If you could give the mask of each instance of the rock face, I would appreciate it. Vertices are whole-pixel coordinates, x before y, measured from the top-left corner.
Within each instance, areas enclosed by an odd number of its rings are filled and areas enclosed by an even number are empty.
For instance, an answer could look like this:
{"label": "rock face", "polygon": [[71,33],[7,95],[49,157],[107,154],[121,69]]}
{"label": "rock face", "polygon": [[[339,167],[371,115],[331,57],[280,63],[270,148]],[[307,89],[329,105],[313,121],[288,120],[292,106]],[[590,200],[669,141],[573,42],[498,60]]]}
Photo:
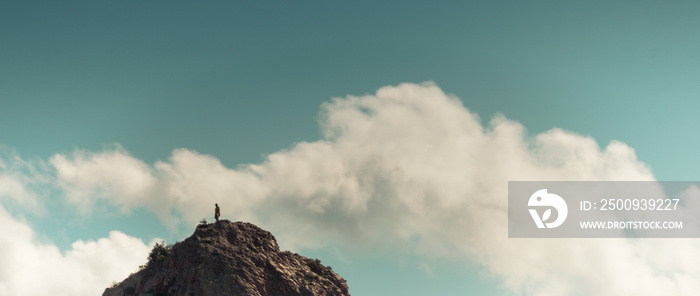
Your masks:
{"label": "rock face", "polygon": [[346,281],[329,268],[321,265],[319,261],[310,259],[288,251],[280,252],[276,241],[271,233],[249,223],[221,220],[216,223],[198,226],[194,234],[185,240],[174,245],[167,255],[154,260],[138,272],[132,275],[116,286],[106,289],[103,296],[158,295],[189,295],[196,296],[247,295],[265,296],[308,295],[350,295]]}

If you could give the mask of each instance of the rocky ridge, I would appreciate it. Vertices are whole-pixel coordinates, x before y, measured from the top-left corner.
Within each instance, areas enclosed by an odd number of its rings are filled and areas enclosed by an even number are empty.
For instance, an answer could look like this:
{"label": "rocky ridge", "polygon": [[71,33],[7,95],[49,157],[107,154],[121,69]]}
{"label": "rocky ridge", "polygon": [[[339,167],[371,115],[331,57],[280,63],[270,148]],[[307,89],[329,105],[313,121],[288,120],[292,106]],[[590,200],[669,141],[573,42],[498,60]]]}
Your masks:
{"label": "rocky ridge", "polygon": [[147,296],[174,295],[219,296],[223,295],[272,296],[350,295],[345,280],[328,267],[321,265],[319,261],[286,251],[281,252],[273,235],[269,232],[249,223],[221,220],[215,223],[198,226],[193,235],[181,242],[176,243],[167,253],[151,260],[147,266],[118,284],[105,290],[103,296],[129,296],[134,295]]}

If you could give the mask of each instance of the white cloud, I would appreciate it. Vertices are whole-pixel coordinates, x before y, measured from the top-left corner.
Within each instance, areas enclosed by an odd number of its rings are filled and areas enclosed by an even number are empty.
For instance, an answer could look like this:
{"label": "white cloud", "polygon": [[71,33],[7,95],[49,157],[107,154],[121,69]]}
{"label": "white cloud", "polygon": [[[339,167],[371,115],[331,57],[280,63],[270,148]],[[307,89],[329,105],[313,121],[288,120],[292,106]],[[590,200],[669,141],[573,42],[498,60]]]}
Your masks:
{"label": "white cloud", "polygon": [[92,295],[99,295],[114,281],[123,279],[138,266],[145,263],[149,248],[139,239],[131,237],[117,231],[110,232],[109,237],[93,241],[78,241],[72,244],[72,249],[64,254],[54,245],[37,243],[34,233],[30,227],[14,218],[0,205],[0,263],[0,295],[55,295],[59,296]]}
{"label": "white cloud", "polygon": [[284,247],[319,247],[330,241],[372,248],[387,248],[416,252],[422,255],[471,260],[481,264],[515,294],[534,295],[697,295],[700,291],[696,280],[700,275],[694,255],[700,250],[697,240],[657,240],[507,239],[507,180],[654,180],[649,168],[637,160],[634,150],[623,143],[614,141],[601,149],[594,139],[556,128],[530,137],[521,124],[496,114],[484,127],[478,117],[462,106],[461,102],[431,83],[383,87],[374,95],[339,97],[323,105],[320,120],[325,139],[314,142],[303,142],[268,156],[265,162],[233,169],[225,167],[215,157],[184,149],[175,150],[170,159],[149,166],[120,149],[98,153],[76,152],[73,156],[57,155],[52,158],[59,182],[71,201],[82,206],[88,205],[96,198],[104,198],[124,208],[146,207],[157,213],[167,223],[173,223],[172,210],[191,223],[211,214],[214,201],[221,204],[224,218],[252,221],[273,231]]}
{"label": "white cloud", "polygon": [[34,195],[31,191],[26,188],[26,185],[19,177],[7,174],[0,174],[0,198],[10,198],[16,201],[21,202],[28,202],[35,203],[36,199]]}
{"label": "white cloud", "polygon": [[4,146],[0,146],[0,203],[4,200],[9,200],[25,208],[33,208],[38,211],[38,205],[37,196],[32,188],[39,183],[43,182],[45,175],[40,169],[36,167],[41,165],[30,163],[24,160],[14,151]]}
{"label": "white cloud", "polygon": [[54,155],[50,160],[50,164],[56,169],[58,183],[65,192],[70,201],[80,206],[80,210],[85,212],[89,211],[95,197],[106,198],[116,204],[127,208],[141,205],[141,201],[146,200],[146,195],[154,185],[155,181],[148,166],[143,162],[132,157],[123,149],[119,146],[102,153],[93,153],[81,150],[76,150],[70,159],[66,156],[61,154]]}
{"label": "white cloud", "polygon": [[214,202],[221,204],[230,217],[236,217],[244,219],[254,219],[249,210],[256,208],[261,198],[266,195],[267,191],[257,176],[253,175],[249,170],[243,169],[239,171],[227,168],[217,159],[208,155],[204,155],[185,149],[176,149],[168,162],[157,162],[154,166],[158,180],[158,204],[155,211],[163,210],[168,211],[172,208],[177,209],[184,219],[191,222],[197,221],[204,217],[212,218]]}
{"label": "white cloud", "polygon": [[88,212],[98,199],[107,200],[121,207],[125,212],[136,207],[145,207],[156,213],[166,225],[173,226],[177,222],[170,209],[176,208],[186,221],[199,221],[202,217],[210,216],[212,205],[216,202],[236,204],[236,207],[228,207],[230,213],[245,216],[257,199],[264,195],[265,190],[256,176],[247,171],[241,172],[224,167],[218,159],[184,149],[175,150],[168,162],[158,162],[152,167],[133,157],[119,145],[100,153],[78,150],[70,155],[56,154],[49,160],[56,171],[56,179],[58,186],[64,190],[68,200],[84,212]]}

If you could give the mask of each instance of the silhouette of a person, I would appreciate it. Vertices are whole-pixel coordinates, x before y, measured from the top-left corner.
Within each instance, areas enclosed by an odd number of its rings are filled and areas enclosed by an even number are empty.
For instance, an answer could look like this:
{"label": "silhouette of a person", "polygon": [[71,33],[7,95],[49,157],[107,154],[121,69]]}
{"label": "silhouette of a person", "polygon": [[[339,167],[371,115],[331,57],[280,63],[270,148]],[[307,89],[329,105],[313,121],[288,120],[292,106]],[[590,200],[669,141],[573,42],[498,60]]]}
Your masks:
{"label": "silhouette of a person", "polygon": [[220,209],[218,205],[218,204],[219,203],[215,204],[215,220],[218,222],[220,214]]}

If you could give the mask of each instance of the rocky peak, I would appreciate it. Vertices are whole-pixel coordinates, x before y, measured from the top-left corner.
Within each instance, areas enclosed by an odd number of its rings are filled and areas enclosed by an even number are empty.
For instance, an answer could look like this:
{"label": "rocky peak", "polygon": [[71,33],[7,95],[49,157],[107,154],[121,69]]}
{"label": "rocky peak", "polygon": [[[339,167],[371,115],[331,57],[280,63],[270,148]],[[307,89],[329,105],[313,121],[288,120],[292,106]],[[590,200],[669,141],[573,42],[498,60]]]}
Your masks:
{"label": "rocky peak", "polygon": [[116,286],[106,289],[102,296],[152,295],[195,295],[199,296],[242,295],[274,296],[295,295],[349,295],[347,284],[344,279],[318,261],[288,251],[280,252],[274,235],[250,223],[221,220],[215,223],[198,226],[192,236],[174,245],[162,256],[158,256],[138,272],[132,275]]}
{"label": "rocky peak", "polygon": [[244,222],[233,222],[226,220],[221,220],[213,224],[199,225],[192,237],[204,247],[222,248],[242,251],[246,250],[258,253],[276,253],[280,251],[274,236],[269,232],[262,229],[250,223]]}

